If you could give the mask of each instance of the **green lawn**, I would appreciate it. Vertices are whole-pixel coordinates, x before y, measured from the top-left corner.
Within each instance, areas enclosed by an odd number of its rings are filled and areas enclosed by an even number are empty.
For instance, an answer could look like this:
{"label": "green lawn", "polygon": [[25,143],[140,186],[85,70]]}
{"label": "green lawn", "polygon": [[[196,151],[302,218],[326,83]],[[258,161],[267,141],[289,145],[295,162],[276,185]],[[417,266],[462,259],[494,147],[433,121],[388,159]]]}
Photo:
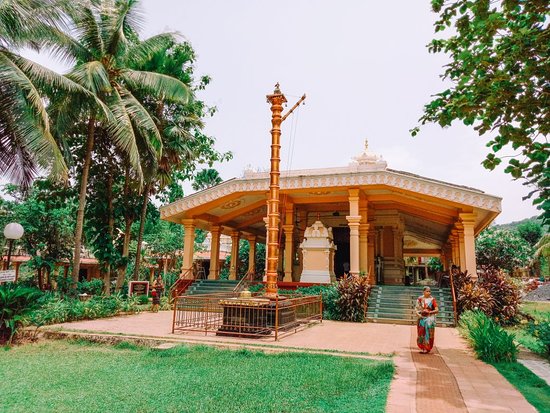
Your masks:
{"label": "green lawn", "polygon": [[[505,329],[515,335],[515,341],[533,352],[546,357],[546,348],[544,344],[527,332],[522,324],[516,325]],[[525,302],[521,304],[521,310],[526,313],[538,319],[550,319],[550,302]]]}
{"label": "green lawn", "polygon": [[521,309],[525,312],[533,316],[544,317],[550,318],[550,302],[537,302],[532,301],[528,302],[521,303]]}
{"label": "green lawn", "polygon": [[267,354],[245,350],[233,351],[197,346],[181,346],[166,350],[157,350],[129,345],[112,346],[75,342],[57,341],[23,346],[0,352],[0,392],[3,411],[12,413],[21,412],[76,412],[80,413],[95,412],[244,412],[383,412],[395,367],[390,361],[377,361],[346,357],[300,353]]}
{"label": "green lawn", "polygon": [[494,366],[506,379],[522,393],[529,403],[530,403],[541,413],[550,413],[550,386],[547,385],[546,382],[537,376],[524,366],[519,363],[495,363]]}

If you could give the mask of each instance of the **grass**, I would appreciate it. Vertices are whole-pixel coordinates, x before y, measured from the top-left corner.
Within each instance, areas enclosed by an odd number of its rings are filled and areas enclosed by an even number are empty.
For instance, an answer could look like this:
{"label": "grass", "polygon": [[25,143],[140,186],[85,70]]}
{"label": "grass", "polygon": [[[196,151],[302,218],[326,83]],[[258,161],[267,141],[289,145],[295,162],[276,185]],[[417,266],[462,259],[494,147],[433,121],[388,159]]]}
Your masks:
{"label": "grass", "polygon": [[494,363],[493,366],[514,386],[522,393],[529,403],[533,405],[540,413],[550,413],[550,386],[547,385],[545,381],[541,379],[520,363]]}
{"label": "grass", "polygon": [[57,341],[21,346],[0,353],[0,393],[2,397],[2,409],[10,413],[25,412],[135,412],[255,412],[383,412],[395,367],[390,361],[379,361],[317,354],[295,353],[267,354],[248,350],[230,351],[201,346],[180,346],[165,350],[156,350],[123,343],[116,346],[93,344],[83,341],[75,342]]}
{"label": "grass", "polygon": [[533,301],[529,302],[524,302],[521,306],[521,310],[535,317],[543,317],[550,318],[550,302],[536,302]]}
{"label": "grass", "polygon": [[512,327],[506,329],[515,335],[515,341],[527,349],[533,352],[545,357],[546,349],[543,343],[532,335],[520,327]]}
{"label": "grass", "polygon": [[[542,356],[546,357],[546,349],[543,343],[527,332],[523,326],[520,323],[519,325],[505,328],[505,329],[515,335],[515,341],[529,350]],[[523,302],[521,305],[521,310],[526,313],[538,319],[550,319],[550,302]]]}

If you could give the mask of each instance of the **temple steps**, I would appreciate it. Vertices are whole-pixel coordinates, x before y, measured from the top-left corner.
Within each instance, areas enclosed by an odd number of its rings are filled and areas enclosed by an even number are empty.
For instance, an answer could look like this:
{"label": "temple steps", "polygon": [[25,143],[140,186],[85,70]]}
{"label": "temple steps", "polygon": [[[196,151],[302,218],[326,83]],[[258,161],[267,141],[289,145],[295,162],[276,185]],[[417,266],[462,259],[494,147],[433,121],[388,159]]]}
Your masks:
{"label": "temple steps", "polygon": [[[415,306],[417,298],[423,293],[423,286],[392,286],[376,285],[371,290],[368,301],[367,320],[371,322],[395,324],[416,324],[417,318],[415,311]],[[436,320],[438,326],[454,326],[454,318],[452,298],[450,288],[431,287],[432,296],[435,298],[439,306],[439,313]]]}
{"label": "temple steps", "polygon": [[212,294],[219,293],[232,292],[237,285],[239,281],[231,280],[197,280],[186,291],[185,295]]}

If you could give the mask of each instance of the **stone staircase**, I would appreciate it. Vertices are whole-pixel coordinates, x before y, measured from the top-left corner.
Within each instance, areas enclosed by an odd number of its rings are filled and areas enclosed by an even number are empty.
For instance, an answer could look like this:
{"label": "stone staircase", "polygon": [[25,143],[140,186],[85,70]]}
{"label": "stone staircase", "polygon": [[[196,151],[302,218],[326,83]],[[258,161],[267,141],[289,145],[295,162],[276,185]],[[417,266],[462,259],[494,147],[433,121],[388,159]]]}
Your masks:
{"label": "stone staircase", "polygon": [[[395,286],[377,285],[372,288],[368,301],[367,321],[370,322],[400,324],[416,324],[417,318],[414,308],[418,297],[423,293],[423,286]],[[435,298],[439,306],[439,312],[436,319],[437,326],[455,326],[454,319],[452,298],[450,288],[431,287],[432,296]]]}
{"label": "stone staircase", "polygon": [[231,280],[206,280],[202,279],[200,280],[196,280],[186,291],[185,295],[212,294],[219,293],[232,292],[237,285],[239,281]]}

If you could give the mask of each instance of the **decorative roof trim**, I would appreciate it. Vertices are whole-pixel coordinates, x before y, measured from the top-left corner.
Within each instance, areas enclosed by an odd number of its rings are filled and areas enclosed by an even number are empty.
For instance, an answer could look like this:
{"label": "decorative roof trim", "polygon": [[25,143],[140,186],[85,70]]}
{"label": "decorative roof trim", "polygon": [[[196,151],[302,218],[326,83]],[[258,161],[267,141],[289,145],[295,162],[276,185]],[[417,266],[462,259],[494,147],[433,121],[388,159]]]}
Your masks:
{"label": "decorative roof trim", "polygon": [[[282,173],[280,182],[281,190],[296,189],[308,189],[330,187],[340,187],[378,185],[385,185],[391,187],[410,191],[470,206],[495,212],[501,212],[501,198],[476,189],[452,184],[398,171],[388,169],[383,171],[352,171],[349,167],[309,170],[299,170]],[[267,192],[269,188],[269,178],[268,173],[251,173],[244,177],[227,181],[216,186],[190,195],[160,208],[161,218],[166,218],[234,193],[243,192]]]}

